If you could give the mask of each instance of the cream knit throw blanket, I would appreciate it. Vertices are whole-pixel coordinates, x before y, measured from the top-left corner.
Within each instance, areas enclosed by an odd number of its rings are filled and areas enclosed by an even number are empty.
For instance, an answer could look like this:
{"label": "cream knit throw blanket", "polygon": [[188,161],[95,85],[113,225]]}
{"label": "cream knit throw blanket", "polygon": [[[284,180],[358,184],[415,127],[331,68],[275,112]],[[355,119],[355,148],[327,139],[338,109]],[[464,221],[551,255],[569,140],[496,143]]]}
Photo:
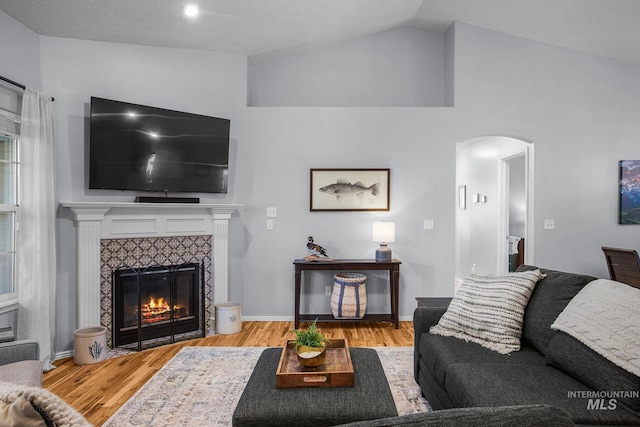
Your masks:
{"label": "cream knit throw blanket", "polygon": [[59,427],[91,427],[84,417],[74,409],[65,403],[62,399],[45,389],[18,385],[8,383],[0,382],[0,400],[8,403],[12,403],[20,397],[36,405],[44,411],[55,425]]}
{"label": "cream knit throw blanket", "polygon": [[550,328],[567,333],[610,361],[635,375],[640,377],[640,289],[614,281],[602,279],[598,279],[587,284],[569,303],[556,319]]}

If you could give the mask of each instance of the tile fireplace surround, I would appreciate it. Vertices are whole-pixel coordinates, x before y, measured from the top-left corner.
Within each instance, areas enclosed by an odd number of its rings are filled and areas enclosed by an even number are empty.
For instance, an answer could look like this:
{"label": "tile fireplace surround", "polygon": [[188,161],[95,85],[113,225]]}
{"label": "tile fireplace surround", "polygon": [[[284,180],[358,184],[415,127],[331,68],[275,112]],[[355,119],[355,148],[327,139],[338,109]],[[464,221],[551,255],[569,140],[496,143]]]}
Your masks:
{"label": "tile fireplace surround", "polygon": [[[102,239],[100,257],[101,279],[101,315],[101,325],[107,328],[107,342],[110,349],[114,347],[112,338],[113,328],[114,293],[112,280],[114,272],[119,269],[141,269],[156,266],[175,266],[194,262],[204,268],[201,276],[204,280],[197,292],[198,296],[204,290],[204,301],[212,301],[211,292],[211,278],[212,236],[202,235],[196,236],[186,236]],[[209,324],[209,320],[213,317],[211,304],[205,304],[204,315],[205,327]]]}
{"label": "tile fireplace surround", "polygon": [[206,302],[207,310],[212,318],[215,312],[213,308],[214,302],[228,302],[228,227],[232,214],[243,205],[223,204],[155,203],[123,203],[82,202],[60,204],[71,210],[75,217],[77,238],[77,328],[101,325],[101,241],[111,239],[159,238],[186,236],[212,236],[211,255],[213,278],[211,300]]}

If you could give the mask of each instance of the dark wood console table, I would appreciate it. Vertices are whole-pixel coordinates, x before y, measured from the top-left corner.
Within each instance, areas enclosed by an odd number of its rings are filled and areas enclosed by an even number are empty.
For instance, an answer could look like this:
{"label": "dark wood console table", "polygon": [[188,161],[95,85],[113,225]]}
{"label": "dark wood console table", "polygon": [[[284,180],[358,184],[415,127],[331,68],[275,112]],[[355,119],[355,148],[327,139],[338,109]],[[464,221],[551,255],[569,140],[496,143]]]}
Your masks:
{"label": "dark wood console table", "polygon": [[[378,261],[367,259],[338,259],[330,261],[306,261],[302,259],[297,259],[294,261],[295,271],[295,303],[294,328],[298,329],[300,321],[312,321],[316,319],[323,322],[332,321],[338,322],[353,321],[387,321],[393,323],[397,330],[399,327],[399,318],[398,314],[399,308],[399,284],[400,266],[401,262],[397,260],[385,261]],[[365,314],[362,319],[335,319],[332,314],[300,314],[301,279],[303,270],[346,271],[385,270],[389,272],[390,300],[390,313],[374,314]]]}

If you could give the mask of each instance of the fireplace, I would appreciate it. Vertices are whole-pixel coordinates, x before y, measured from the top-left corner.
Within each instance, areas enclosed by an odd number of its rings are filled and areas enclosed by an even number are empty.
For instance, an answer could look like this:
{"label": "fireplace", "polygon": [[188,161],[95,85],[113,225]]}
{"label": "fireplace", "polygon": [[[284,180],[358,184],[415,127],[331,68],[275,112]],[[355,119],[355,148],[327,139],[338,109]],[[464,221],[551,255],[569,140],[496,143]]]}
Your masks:
{"label": "fireplace", "polygon": [[76,249],[77,263],[76,278],[77,288],[76,301],[77,329],[99,325],[108,328],[107,346],[113,348],[113,325],[112,278],[114,271],[123,266],[135,268],[145,268],[155,265],[177,265],[183,263],[202,263],[204,272],[205,309],[201,313],[206,318],[206,326],[214,327],[214,302],[229,301],[229,225],[233,214],[239,211],[242,205],[232,204],[207,204],[101,202],[65,202],[60,205],[72,211],[76,229]]}
{"label": "fireplace", "polygon": [[114,347],[137,343],[140,350],[143,341],[159,338],[168,337],[174,342],[176,335],[201,330],[202,336],[206,335],[205,321],[200,315],[205,313],[204,304],[203,267],[195,262],[177,265],[165,266],[155,266],[142,269],[117,269],[113,275],[113,320],[112,337]]}

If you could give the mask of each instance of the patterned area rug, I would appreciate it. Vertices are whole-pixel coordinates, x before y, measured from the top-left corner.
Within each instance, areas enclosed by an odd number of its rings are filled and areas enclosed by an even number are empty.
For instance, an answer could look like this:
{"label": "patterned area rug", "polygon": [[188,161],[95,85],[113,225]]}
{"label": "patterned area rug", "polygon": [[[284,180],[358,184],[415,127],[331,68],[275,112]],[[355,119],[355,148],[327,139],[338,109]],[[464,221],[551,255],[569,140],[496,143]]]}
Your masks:
{"label": "patterned area rug", "polygon": [[[231,426],[232,416],[241,394],[261,353],[265,348],[237,347],[185,347],[107,421],[103,426],[112,427],[135,426]],[[413,379],[413,347],[380,347],[375,348],[380,358],[392,392],[399,415],[430,410],[428,403],[421,395],[419,387]]]}

